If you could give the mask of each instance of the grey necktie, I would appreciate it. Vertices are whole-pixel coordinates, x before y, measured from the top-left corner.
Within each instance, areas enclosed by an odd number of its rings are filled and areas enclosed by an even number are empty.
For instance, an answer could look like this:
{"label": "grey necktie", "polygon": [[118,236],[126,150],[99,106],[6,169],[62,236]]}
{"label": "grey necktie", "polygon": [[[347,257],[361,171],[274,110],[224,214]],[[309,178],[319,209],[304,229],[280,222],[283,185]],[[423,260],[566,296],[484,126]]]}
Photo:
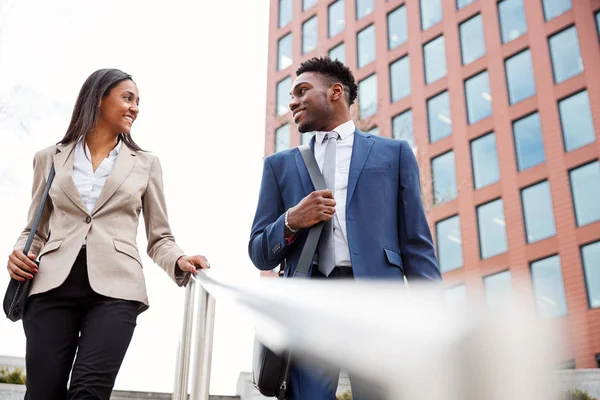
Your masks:
{"label": "grey necktie", "polygon": [[[333,219],[324,224],[323,230],[321,236],[318,246],[318,269],[327,277],[335,267],[335,254],[333,228]],[[336,155],[337,141],[339,134],[335,132],[329,132],[325,137],[323,143],[327,142],[326,146],[325,155],[322,171],[323,177],[326,185],[333,193],[335,189]]]}

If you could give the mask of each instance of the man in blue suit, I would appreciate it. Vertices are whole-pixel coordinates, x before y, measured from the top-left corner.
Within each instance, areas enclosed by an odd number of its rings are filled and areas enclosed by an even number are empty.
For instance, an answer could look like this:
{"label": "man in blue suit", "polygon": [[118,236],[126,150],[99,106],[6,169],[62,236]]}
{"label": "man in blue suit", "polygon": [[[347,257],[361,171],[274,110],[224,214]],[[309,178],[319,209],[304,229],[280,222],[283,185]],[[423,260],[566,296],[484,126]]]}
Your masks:
{"label": "man in blue suit", "polygon": [[[329,190],[315,191],[298,147],[280,152],[265,158],[259,199],[249,243],[249,255],[259,270],[270,270],[283,263],[285,277],[293,275],[310,227],[323,221],[324,227],[309,277],[325,279],[348,278],[362,279],[366,278],[437,281],[441,279],[430,232],[421,200],[419,170],[414,154],[407,142],[365,134],[356,128],[350,117],[349,109],[357,97],[358,88],[352,73],[343,63],[324,57],[304,61],[296,72],[297,77],[292,87],[290,109],[299,132],[316,132],[310,144]],[[334,400],[339,372],[292,363],[288,399],[293,400]],[[354,400],[366,400],[354,386]]]}

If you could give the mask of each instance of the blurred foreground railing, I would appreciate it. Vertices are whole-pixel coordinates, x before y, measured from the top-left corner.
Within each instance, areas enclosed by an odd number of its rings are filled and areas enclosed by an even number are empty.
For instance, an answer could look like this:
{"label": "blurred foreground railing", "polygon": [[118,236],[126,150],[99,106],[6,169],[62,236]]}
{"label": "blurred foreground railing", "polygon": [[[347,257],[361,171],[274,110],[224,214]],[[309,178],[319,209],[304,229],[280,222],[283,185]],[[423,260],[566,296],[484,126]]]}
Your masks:
{"label": "blurred foreground railing", "polygon": [[479,399],[494,400],[552,400],[555,393],[552,380],[552,367],[561,357],[562,341],[552,325],[539,320],[526,306],[516,289],[505,302],[506,308],[490,311],[484,305],[466,303],[464,308],[448,307],[439,286],[410,285],[407,291],[402,282],[350,281],[318,281],[287,279],[258,279],[235,283],[201,271],[187,284],[183,326],[178,354],[175,387],[172,400],[183,400],[193,400],[208,400],[215,310],[215,299],[233,301],[243,306],[255,324],[257,336],[275,351],[292,347],[294,355],[304,362],[343,367],[367,384],[369,399],[400,400],[424,399],[447,400]]}

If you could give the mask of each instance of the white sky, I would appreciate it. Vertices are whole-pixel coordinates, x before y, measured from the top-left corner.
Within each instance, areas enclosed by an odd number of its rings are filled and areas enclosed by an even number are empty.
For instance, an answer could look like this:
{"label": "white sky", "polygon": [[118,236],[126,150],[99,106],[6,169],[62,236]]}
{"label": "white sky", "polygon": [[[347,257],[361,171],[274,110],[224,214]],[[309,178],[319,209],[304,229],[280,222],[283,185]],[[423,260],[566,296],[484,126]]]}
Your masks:
{"label": "white sky", "polygon": [[[229,279],[248,280],[259,278],[247,256],[247,243],[260,181],[264,143],[268,33],[268,2],[243,0],[200,2],[183,1],[155,2],[140,0],[106,0],[99,2],[72,0],[0,0],[0,227],[0,253],[7,256],[24,225],[30,198],[33,156],[36,151],[59,141],[65,132],[76,96],[85,78],[98,68],[115,67],[132,74],[139,87],[141,101],[140,114],[132,132],[137,143],[161,157],[171,226],[178,242],[187,253],[206,255],[217,273]],[[115,389],[172,392],[177,347],[181,326],[184,290],[177,288],[162,270],[143,254],[151,308],[140,316],[135,334],[116,383]],[[239,372],[250,370],[253,330],[248,318],[233,305],[218,304],[211,388],[212,394],[235,394]],[[25,342],[21,324],[0,318],[0,355],[24,356]],[[0,272],[0,289],[3,295],[9,277],[3,266]],[[145,232],[141,223],[137,246],[146,248]]]}

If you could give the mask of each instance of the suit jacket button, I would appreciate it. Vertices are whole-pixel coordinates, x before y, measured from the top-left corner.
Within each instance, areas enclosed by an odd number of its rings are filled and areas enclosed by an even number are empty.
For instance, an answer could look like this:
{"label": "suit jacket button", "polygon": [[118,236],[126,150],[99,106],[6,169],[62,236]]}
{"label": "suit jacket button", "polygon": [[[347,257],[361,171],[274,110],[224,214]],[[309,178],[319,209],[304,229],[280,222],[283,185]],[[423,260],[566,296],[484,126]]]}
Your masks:
{"label": "suit jacket button", "polygon": [[88,225],[91,221],[92,220],[90,216],[87,216],[85,221]]}

